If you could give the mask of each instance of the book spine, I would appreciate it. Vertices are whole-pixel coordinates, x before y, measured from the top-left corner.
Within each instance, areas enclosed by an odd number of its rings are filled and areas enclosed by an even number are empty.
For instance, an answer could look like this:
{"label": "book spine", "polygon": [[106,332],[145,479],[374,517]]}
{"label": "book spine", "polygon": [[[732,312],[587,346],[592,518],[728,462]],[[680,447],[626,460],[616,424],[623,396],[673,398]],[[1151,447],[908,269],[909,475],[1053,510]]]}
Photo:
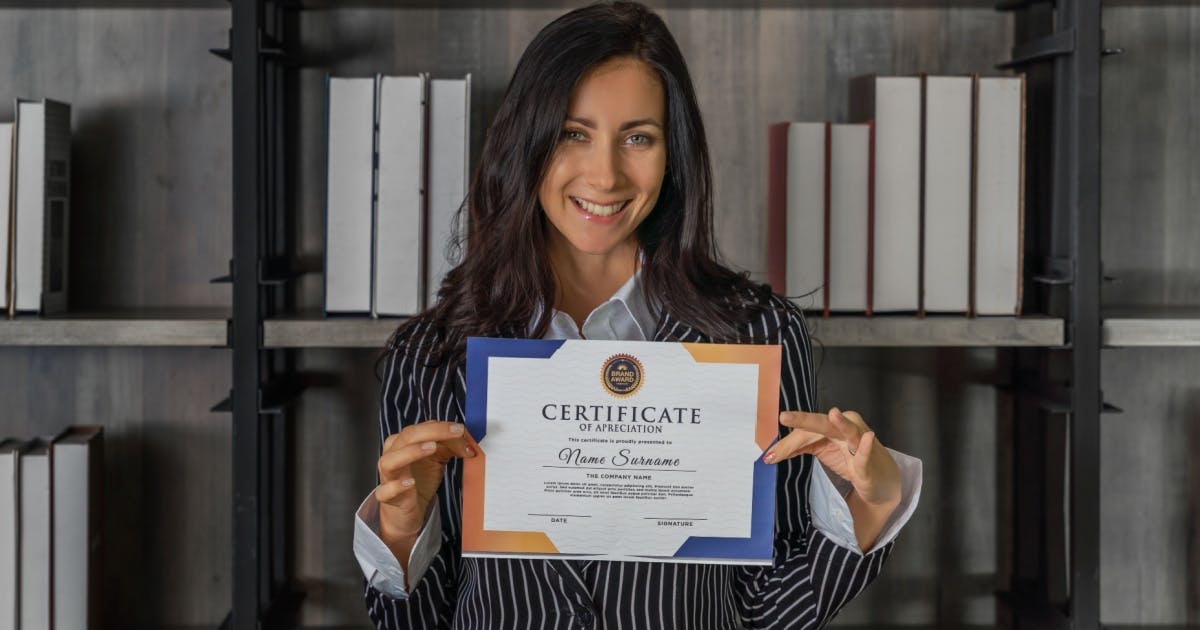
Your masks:
{"label": "book spine", "polygon": [[787,148],[789,122],[781,122],[770,125],[768,132],[768,181],[767,226],[767,263],[768,281],[773,291],[782,295],[786,294],[787,280],[786,274],[787,186]]}
{"label": "book spine", "polygon": [[830,270],[831,258],[830,254],[831,244],[831,176],[832,168],[831,164],[832,152],[832,122],[826,122],[825,127],[824,162],[825,166],[824,171],[824,254],[823,313],[823,318],[829,318],[831,314],[830,287],[831,274]]}

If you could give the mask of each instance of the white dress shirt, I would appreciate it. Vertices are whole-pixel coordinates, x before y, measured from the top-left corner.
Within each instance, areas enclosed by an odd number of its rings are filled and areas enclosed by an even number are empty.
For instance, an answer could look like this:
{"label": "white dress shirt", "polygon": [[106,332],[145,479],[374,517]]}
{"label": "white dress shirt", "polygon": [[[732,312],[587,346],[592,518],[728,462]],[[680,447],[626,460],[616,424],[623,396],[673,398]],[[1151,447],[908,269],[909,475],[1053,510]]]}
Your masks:
{"label": "white dress shirt", "polygon": [[[545,339],[594,339],[643,341],[651,338],[657,321],[651,312],[641,290],[639,270],[608,300],[590,313],[580,330],[568,314],[555,309]],[[356,514],[353,544],[355,555],[370,585],[389,596],[402,599],[407,597],[406,573],[380,536],[379,505],[372,491],[363,501]],[[810,511],[813,525],[836,544],[861,554],[855,533],[853,519],[845,499],[853,485],[821,465],[815,467],[810,479]],[[919,501],[922,481],[922,460],[887,448],[901,471],[902,497],[869,553],[891,542],[911,517]],[[418,583],[441,545],[441,518],[435,502],[431,502],[431,508],[409,558],[409,576],[413,584]]]}

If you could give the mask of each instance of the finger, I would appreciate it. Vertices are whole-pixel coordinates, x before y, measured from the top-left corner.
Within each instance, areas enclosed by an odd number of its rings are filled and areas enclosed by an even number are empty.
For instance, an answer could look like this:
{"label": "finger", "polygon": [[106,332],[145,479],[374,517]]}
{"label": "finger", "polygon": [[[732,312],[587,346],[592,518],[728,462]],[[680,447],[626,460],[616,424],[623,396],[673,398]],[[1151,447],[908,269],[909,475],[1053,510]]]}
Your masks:
{"label": "finger", "polygon": [[856,425],[851,423],[840,410],[835,407],[830,410],[829,416],[831,423],[839,433],[839,438],[845,441],[849,448],[856,453],[860,450],[860,444],[863,431]]}
{"label": "finger", "polygon": [[477,453],[476,449],[472,442],[465,437],[460,437],[438,442],[438,455],[445,459],[452,457],[467,459],[475,457]]}
{"label": "finger", "polygon": [[852,463],[860,479],[869,479],[868,472],[872,450],[877,442],[875,433],[872,431],[864,434],[860,442],[860,446],[856,449],[857,453],[852,459]]}
{"label": "finger", "polygon": [[385,440],[383,444],[383,452],[386,452],[391,449],[398,440],[400,440],[400,433],[395,433],[388,436]]}
{"label": "finger", "polygon": [[411,491],[415,488],[415,479],[407,477],[380,484],[375,491],[375,498],[381,503],[403,508],[412,507],[416,499],[416,493]]}
{"label": "finger", "polygon": [[859,428],[864,433],[872,430],[867,424],[860,414],[852,410],[842,411],[838,409],[844,419]]}
{"label": "finger", "polygon": [[432,456],[437,452],[438,442],[429,441],[413,444],[409,444],[396,448],[380,457],[377,465],[379,476],[382,481],[391,481],[412,475],[407,468],[417,462]]}
{"label": "finger", "polygon": [[780,423],[785,426],[808,431],[839,440],[844,439],[842,435],[830,422],[829,418],[826,414],[798,411],[785,411],[780,414]]}
{"label": "finger", "polygon": [[464,424],[454,422],[434,421],[427,421],[406,427],[399,433],[400,438],[392,443],[392,448],[397,449],[408,444],[431,441],[440,441],[460,438],[466,433]]}
{"label": "finger", "polygon": [[819,434],[800,429],[796,429],[776,442],[763,457],[764,463],[773,464],[780,462],[795,456],[821,447],[829,439]]}

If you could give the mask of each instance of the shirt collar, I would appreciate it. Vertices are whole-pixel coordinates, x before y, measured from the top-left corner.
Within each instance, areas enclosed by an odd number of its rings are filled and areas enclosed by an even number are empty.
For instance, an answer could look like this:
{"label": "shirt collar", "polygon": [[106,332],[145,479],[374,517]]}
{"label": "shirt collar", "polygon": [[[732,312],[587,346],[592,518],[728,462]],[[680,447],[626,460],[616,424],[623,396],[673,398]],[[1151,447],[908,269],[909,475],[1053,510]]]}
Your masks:
{"label": "shirt collar", "polygon": [[[552,312],[550,326],[545,336],[549,339],[576,339],[583,338],[596,339],[651,340],[657,323],[644,292],[641,278],[642,272],[640,265],[633,275],[605,302],[601,304],[585,318],[582,331],[578,329],[569,315],[556,309]],[[528,335],[532,334],[542,311],[539,304],[529,324]]]}

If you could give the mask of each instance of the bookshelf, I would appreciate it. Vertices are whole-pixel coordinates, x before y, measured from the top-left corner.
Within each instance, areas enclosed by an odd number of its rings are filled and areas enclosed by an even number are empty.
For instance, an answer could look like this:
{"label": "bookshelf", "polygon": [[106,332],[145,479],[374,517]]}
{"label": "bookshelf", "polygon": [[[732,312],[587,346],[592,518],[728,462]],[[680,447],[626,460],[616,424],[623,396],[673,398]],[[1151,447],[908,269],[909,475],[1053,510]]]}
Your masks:
{"label": "bookshelf", "polygon": [[[98,235],[72,259],[72,277],[96,281],[76,288],[69,317],[0,321],[0,373],[23,374],[9,386],[52,392],[50,383],[88,362],[75,386],[144,399],[152,411],[99,410],[100,420],[127,418],[111,448],[128,463],[115,464],[107,479],[114,488],[150,488],[145,498],[115,498],[114,508],[143,516],[130,531],[109,519],[110,558],[149,559],[177,548],[167,530],[193,540],[177,569],[158,567],[114,580],[112,608],[128,608],[141,591],[155,604],[143,612],[110,611],[112,625],[180,625],[229,628],[354,626],[365,622],[350,545],[350,514],[373,482],[378,393],[370,374],[380,347],[401,319],[327,319],[319,316],[321,232],[323,73],[474,73],[472,144],[475,152],[516,58],[536,29],[574,3],[551,0],[249,0],[0,2],[1,41],[17,41],[20,12],[33,12],[98,46],[98,22],[131,42],[90,63],[65,54],[31,76],[0,74],[0,89],[53,91],[52,70],[82,65],[93,76],[75,98],[77,173],[98,174],[76,188],[76,206],[91,209],[75,229]],[[1099,629],[1101,619],[1130,620],[1119,607],[1126,584],[1101,575],[1101,549],[1122,542],[1102,535],[1103,462],[1114,448],[1100,437],[1104,397],[1142,383],[1155,358],[1141,356],[1121,368],[1116,353],[1170,352],[1164,372],[1194,363],[1200,336],[1200,295],[1182,288],[1169,295],[1111,293],[1100,271],[1126,277],[1122,286],[1143,286],[1144,261],[1107,256],[1119,246],[1100,239],[1130,228],[1136,185],[1112,185],[1100,162],[1101,126],[1107,143],[1118,123],[1100,117],[1100,100],[1136,96],[1099,83],[1102,11],[1095,0],[995,2],[991,0],[667,0],[655,3],[681,42],[701,99],[717,174],[718,238],[732,263],[761,275],[766,123],[834,116],[845,107],[844,79],[861,72],[971,72],[1017,57],[1030,76],[1027,313],[1019,318],[809,317],[828,370],[821,372],[822,402],[855,401],[895,448],[927,457],[927,494],[886,574],[848,607],[834,625],[874,627],[879,619],[911,626],[1025,624]],[[1105,3],[1106,45],[1133,47],[1138,30],[1113,28],[1131,14],[1153,25],[1165,15],[1190,17],[1195,41],[1196,2]],[[1198,234],[1177,200],[1169,199],[1176,248]],[[24,396],[28,416],[66,417],[81,409]],[[168,511],[176,486],[200,487],[196,503]],[[991,551],[957,541],[952,527],[996,543]],[[1178,622],[1179,599],[1159,599],[1168,612],[1146,620]],[[134,99],[116,103],[101,84],[112,77]],[[1069,471],[1046,464],[1058,449],[1070,449]],[[155,375],[132,387],[120,374],[123,367]],[[112,151],[139,169],[101,168]],[[997,466],[975,471],[960,450]],[[114,208],[109,215],[83,199],[95,197]],[[196,445],[188,452],[171,443],[179,435]],[[203,192],[165,212],[164,202]],[[165,122],[139,133],[147,115]],[[230,262],[226,283],[209,283]],[[1111,370],[1128,384],[1100,379]],[[144,175],[157,159],[169,167]],[[1175,259],[1166,268],[1196,270]],[[167,473],[161,483],[134,480]]]}

